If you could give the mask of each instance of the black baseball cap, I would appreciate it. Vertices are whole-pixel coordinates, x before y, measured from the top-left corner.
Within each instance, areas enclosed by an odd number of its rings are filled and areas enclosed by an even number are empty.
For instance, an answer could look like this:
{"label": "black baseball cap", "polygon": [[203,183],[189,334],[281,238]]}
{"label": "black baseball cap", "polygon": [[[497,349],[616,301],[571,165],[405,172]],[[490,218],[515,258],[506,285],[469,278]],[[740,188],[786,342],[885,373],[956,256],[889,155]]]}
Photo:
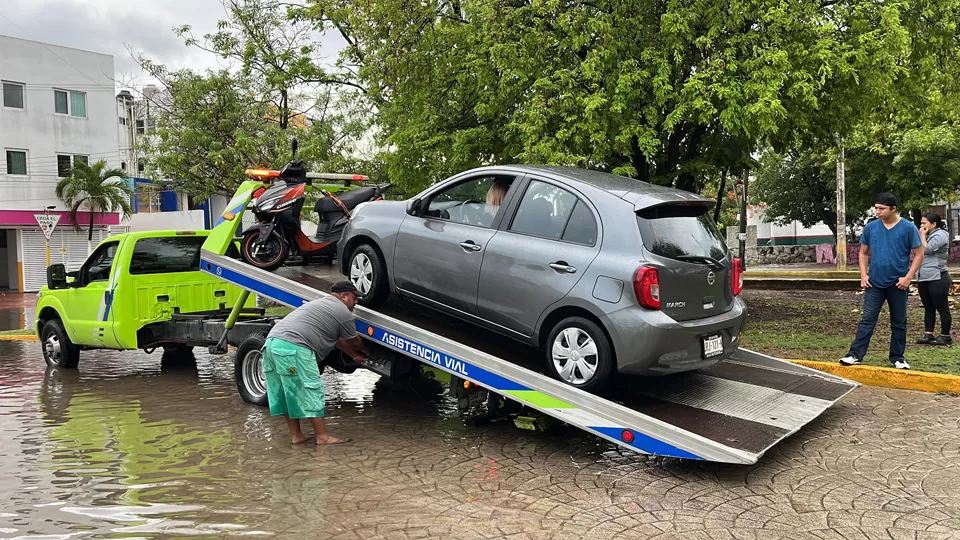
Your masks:
{"label": "black baseball cap", "polygon": [[331,288],[331,293],[352,293],[356,295],[360,294],[358,289],[354,286],[352,282],[348,281],[340,281],[333,284]]}

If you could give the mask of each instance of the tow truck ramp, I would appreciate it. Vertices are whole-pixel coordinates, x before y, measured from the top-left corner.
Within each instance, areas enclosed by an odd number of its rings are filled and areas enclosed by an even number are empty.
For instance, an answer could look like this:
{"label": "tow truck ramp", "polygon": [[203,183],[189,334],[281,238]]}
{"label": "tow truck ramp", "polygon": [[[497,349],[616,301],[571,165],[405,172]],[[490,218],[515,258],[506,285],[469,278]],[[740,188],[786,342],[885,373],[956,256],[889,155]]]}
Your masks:
{"label": "tow truck ramp", "polygon": [[[609,399],[594,395],[406,322],[357,305],[355,309],[357,331],[369,341],[392,352],[402,354],[484,388],[633,451],[660,456],[740,464],[754,464],[767,450],[808,423],[860,385],[848,380],[743,349],[729,359],[704,370],[656,379],[622,399]],[[328,294],[306,285],[203,249],[200,270],[293,308]]]}

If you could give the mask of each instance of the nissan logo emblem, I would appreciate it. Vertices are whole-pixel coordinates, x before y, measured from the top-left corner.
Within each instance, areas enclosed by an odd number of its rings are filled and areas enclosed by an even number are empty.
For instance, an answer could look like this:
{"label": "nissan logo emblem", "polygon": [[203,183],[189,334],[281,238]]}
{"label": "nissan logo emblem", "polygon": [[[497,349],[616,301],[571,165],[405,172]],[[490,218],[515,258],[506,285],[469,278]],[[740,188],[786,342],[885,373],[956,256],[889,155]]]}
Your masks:
{"label": "nissan logo emblem", "polygon": [[716,276],[714,272],[710,271],[707,275],[707,277],[706,277],[708,285],[713,285],[715,282]]}

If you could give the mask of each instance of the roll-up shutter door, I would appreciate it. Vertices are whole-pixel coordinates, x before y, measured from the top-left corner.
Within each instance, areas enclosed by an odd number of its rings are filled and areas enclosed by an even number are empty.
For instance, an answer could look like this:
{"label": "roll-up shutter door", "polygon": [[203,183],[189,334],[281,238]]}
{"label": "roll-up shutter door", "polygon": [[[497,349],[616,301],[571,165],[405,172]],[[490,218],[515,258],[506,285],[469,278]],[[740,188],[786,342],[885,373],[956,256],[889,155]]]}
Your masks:
{"label": "roll-up shutter door", "polygon": [[[37,292],[46,282],[46,256],[45,239],[41,231],[37,229],[20,229],[20,244],[21,248],[23,268],[24,290],[28,292]],[[77,232],[70,226],[56,228],[50,238],[50,264],[63,263],[68,271],[78,270],[88,255],[87,232]],[[101,227],[94,230],[92,243],[93,248],[101,241],[111,235],[109,230]],[[115,228],[118,232],[123,232],[124,228]]]}

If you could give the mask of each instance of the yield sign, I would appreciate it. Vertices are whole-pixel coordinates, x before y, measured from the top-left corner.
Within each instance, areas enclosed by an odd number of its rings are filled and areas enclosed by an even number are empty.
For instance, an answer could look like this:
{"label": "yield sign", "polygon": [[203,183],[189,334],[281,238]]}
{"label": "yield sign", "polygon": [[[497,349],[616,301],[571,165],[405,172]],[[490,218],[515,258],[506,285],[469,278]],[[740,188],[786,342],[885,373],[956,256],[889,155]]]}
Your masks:
{"label": "yield sign", "polygon": [[33,214],[44,235],[48,241],[51,237],[52,233],[59,221],[61,216],[58,214],[53,215],[43,214]]}

